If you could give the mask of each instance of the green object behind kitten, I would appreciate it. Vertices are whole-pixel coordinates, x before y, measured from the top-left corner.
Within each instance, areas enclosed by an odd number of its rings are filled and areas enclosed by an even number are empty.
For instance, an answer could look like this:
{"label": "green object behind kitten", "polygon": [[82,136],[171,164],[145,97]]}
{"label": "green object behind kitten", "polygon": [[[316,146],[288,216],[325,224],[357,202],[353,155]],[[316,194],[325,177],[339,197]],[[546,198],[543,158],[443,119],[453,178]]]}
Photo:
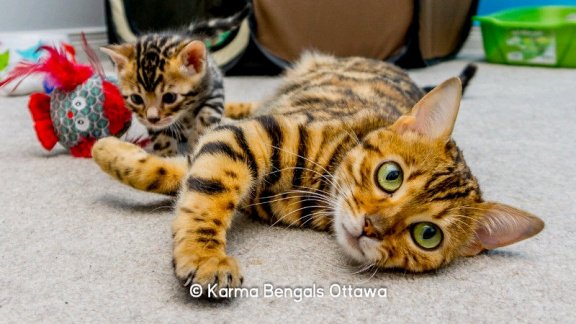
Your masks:
{"label": "green object behind kitten", "polygon": [[484,201],[478,184],[451,136],[460,103],[462,88],[459,78],[450,79],[426,94],[400,69],[384,62],[362,58],[340,58],[308,53],[286,75],[284,84],[272,99],[263,103],[251,118],[217,126],[200,138],[197,148],[188,159],[165,159],[148,154],[136,146],[111,138],[101,140],[94,146],[93,157],[103,170],[120,181],[137,189],[166,194],[179,193],[173,230],[173,253],[176,276],[187,284],[194,283],[202,286],[235,287],[242,285],[242,277],[238,261],[226,253],[226,234],[236,212],[254,215],[268,223],[291,225],[333,232],[345,253],[361,263],[382,268],[397,268],[418,272],[436,269],[461,256],[473,256],[485,250],[505,246],[535,235],[545,227],[542,220],[524,211],[499,203]]}

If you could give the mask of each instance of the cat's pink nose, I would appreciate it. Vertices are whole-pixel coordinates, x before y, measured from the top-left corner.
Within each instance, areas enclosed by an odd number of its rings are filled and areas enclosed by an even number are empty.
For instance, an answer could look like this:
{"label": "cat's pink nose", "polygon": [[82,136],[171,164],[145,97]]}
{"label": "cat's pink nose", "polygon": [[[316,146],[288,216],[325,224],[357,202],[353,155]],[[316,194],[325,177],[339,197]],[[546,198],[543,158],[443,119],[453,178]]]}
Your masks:
{"label": "cat's pink nose", "polygon": [[365,236],[372,238],[379,238],[381,235],[373,224],[371,220],[367,215],[365,218],[362,235]]}
{"label": "cat's pink nose", "polygon": [[147,117],[147,121],[151,123],[152,124],[154,124],[158,122],[159,120],[160,122],[160,117],[154,116],[156,117]]}
{"label": "cat's pink nose", "polygon": [[159,108],[151,107],[147,109],[146,114],[146,120],[152,124],[154,124],[161,120],[160,116],[160,113],[158,109]]}

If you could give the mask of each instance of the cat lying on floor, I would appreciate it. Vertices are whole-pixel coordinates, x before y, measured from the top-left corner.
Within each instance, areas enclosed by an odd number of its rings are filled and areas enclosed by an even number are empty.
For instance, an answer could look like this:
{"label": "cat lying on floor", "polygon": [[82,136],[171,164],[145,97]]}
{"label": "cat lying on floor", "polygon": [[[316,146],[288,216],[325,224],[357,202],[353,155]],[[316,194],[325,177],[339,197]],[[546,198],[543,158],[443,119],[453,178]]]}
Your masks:
{"label": "cat lying on floor", "polygon": [[384,62],[362,58],[339,58],[317,54],[307,54],[286,74],[284,83],[273,98],[265,102],[249,118],[216,126],[201,137],[193,153],[188,157],[165,159],[147,153],[138,147],[114,138],[101,139],[93,148],[93,157],[102,169],[120,181],[137,189],[164,194],[178,194],[173,232],[173,255],[176,276],[187,284],[209,285],[216,284],[220,287],[239,287],[243,282],[238,260],[226,253],[226,233],[236,212],[255,215],[265,222],[311,228],[322,231],[333,231],[344,252],[359,262],[383,268],[399,268],[415,272],[437,269],[462,256],[473,256],[485,250],[505,246],[536,235],[545,227],[542,220],[524,211],[500,203],[484,201],[477,180],[472,174],[451,135],[459,108],[462,91],[461,81],[457,78],[449,79],[426,94],[400,69]]}

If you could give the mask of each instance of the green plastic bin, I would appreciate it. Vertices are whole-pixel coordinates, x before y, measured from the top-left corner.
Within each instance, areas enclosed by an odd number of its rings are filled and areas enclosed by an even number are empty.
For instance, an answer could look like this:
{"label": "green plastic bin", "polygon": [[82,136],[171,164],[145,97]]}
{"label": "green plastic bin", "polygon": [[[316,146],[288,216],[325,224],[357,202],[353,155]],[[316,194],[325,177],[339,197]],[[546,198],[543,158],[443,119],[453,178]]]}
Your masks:
{"label": "green plastic bin", "polygon": [[576,6],[545,6],[541,7],[529,7],[512,9],[485,16],[477,16],[472,19],[480,22],[482,33],[484,48],[487,60],[494,63],[559,67],[576,67]]}

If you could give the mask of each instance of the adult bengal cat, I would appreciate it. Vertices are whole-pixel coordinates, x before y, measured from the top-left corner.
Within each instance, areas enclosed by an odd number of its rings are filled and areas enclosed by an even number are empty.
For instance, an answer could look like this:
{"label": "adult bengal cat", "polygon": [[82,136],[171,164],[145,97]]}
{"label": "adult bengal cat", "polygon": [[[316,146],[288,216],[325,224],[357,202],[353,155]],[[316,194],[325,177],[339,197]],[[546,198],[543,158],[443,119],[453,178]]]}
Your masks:
{"label": "adult bengal cat", "polygon": [[111,138],[102,139],[94,146],[93,157],[103,170],[119,180],[135,188],[163,194],[179,194],[173,226],[173,253],[176,276],[187,284],[194,283],[204,286],[236,287],[242,284],[240,268],[235,258],[226,254],[226,233],[236,212],[250,213],[267,222],[301,226],[323,231],[332,230],[344,251],[359,262],[385,268],[400,268],[416,272],[440,268],[460,256],[470,256],[531,237],[543,229],[545,223],[531,214],[503,204],[484,201],[477,181],[466,164],[462,154],[451,137],[462,94],[461,81],[457,78],[449,79],[425,95],[403,71],[387,63],[363,58],[340,58],[308,53],[286,75],[284,84],[273,98],[263,103],[252,117],[215,127],[200,139],[198,146],[188,159],[164,159],[148,154],[136,146]]}

